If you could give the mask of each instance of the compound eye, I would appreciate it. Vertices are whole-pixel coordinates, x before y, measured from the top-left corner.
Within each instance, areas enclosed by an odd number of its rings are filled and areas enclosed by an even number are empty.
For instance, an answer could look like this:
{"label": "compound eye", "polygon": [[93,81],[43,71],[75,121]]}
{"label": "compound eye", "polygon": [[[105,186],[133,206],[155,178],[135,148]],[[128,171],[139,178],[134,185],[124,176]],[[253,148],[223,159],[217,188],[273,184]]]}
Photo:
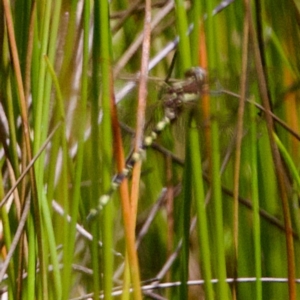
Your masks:
{"label": "compound eye", "polygon": [[206,72],[203,68],[199,67],[193,67],[184,73],[186,78],[191,77],[195,77],[195,79],[199,82],[201,82],[205,80],[207,72],[206,74]]}

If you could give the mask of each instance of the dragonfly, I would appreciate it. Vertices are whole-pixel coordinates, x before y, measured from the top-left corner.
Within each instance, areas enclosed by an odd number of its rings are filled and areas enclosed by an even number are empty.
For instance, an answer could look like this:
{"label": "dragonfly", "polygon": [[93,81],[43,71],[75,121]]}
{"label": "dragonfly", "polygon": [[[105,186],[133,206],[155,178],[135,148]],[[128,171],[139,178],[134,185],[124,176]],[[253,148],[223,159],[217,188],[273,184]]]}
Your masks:
{"label": "dragonfly", "polygon": [[[90,210],[87,219],[89,220],[96,216],[104,207],[109,201],[124,179],[128,177],[133,167],[137,161],[141,160],[146,149],[152,146],[162,132],[169,126],[177,120],[186,105],[193,103],[203,94],[208,92],[208,79],[207,73],[202,67],[193,67],[185,73],[185,79],[180,81],[170,81],[164,88],[160,99],[163,107],[163,117],[156,124],[150,132],[144,139],[141,147],[138,152],[134,152],[130,155],[122,172],[115,174],[112,179],[110,190],[99,198],[97,207]],[[271,113],[274,120],[298,139],[300,139],[299,135],[291,130],[286,124],[275,115]],[[222,94],[230,96],[230,97],[239,98],[237,94],[222,89],[217,91],[210,91],[210,94]],[[258,104],[246,99],[246,101],[255,105],[261,113],[265,109]],[[224,126],[225,129],[228,126]]]}
{"label": "dragonfly", "polygon": [[164,130],[168,126],[176,120],[180,114],[182,107],[185,103],[193,102],[203,94],[206,89],[207,75],[206,71],[200,67],[193,67],[185,73],[185,77],[184,81],[172,82],[164,89],[161,99],[164,112],[162,119],[155,125],[150,134],[145,137],[141,147],[138,152],[133,152],[127,160],[125,168],[121,172],[114,175],[112,179],[110,190],[105,194],[100,197],[97,207],[91,209],[87,219],[89,220],[96,216],[110,200],[114,191],[118,189],[123,180],[128,177],[135,163],[143,157],[143,152],[155,142],[158,137]]}

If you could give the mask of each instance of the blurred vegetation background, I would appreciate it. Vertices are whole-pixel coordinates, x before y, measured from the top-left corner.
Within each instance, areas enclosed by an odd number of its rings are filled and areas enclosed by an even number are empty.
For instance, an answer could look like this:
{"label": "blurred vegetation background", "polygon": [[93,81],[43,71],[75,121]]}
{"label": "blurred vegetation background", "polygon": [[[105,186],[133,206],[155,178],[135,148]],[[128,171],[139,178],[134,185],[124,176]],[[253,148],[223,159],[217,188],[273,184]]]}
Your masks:
{"label": "blurred vegetation background", "polygon": [[[0,242],[0,299],[253,299],[299,299],[299,236],[300,232],[299,203],[300,182],[299,173],[299,32],[300,18],[298,1],[220,0],[204,1],[163,0],[65,1],[16,1],[3,0],[0,5],[0,102],[1,223]],[[147,148],[129,176],[122,181],[121,187],[110,193],[112,177],[125,167],[124,160],[155,127],[164,114],[162,98],[169,85],[185,82],[185,72],[196,65],[206,69],[207,77],[197,101],[182,104],[180,115],[160,135],[153,145]],[[99,200],[104,195],[110,196],[107,204],[100,207]],[[98,207],[97,214],[89,219],[90,211]]]}

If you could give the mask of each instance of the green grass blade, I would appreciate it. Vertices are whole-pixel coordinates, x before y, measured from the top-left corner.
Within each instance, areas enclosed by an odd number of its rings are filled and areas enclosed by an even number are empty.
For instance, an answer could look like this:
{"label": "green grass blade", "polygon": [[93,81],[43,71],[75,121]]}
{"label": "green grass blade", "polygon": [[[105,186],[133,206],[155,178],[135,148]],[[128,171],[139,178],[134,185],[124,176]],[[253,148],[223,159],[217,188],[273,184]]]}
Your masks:
{"label": "green grass blade", "polygon": [[199,242],[200,256],[202,275],[205,281],[204,285],[205,289],[205,295],[206,299],[214,299],[214,296],[212,282],[211,259],[209,243],[208,228],[209,225],[207,221],[206,210],[205,195],[204,190],[204,186],[202,174],[202,166],[200,144],[200,140],[198,134],[198,130],[196,130],[196,123],[193,119],[189,133],[189,138],[188,140],[189,144],[188,148],[189,152],[188,155],[193,163],[191,164],[194,195],[196,204],[198,237]]}
{"label": "green grass blade", "polygon": [[[105,1],[100,1],[99,6],[100,12],[99,16],[100,26],[100,47],[101,63],[102,85],[102,95],[101,100],[103,115],[101,126],[102,152],[102,161],[104,162],[101,174],[103,191],[109,190],[111,183],[112,157],[112,135],[110,109],[113,95],[111,86],[112,82],[111,55],[111,45],[112,43],[110,34],[109,13],[109,3]],[[111,250],[113,247],[113,208],[112,203],[105,206],[103,213],[102,228],[103,241],[104,245],[103,252],[103,258],[104,266],[103,264],[104,276],[104,291],[105,299],[112,299],[111,293],[113,286],[112,278],[113,276],[113,255]]]}
{"label": "green grass blade", "polygon": [[[99,109],[100,89],[99,82],[100,66],[99,61],[101,61],[100,51],[100,46],[101,42],[100,38],[101,34],[100,27],[100,3],[98,0],[95,4],[94,12],[95,24],[93,39],[92,57],[93,61],[92,78],[92,85],[93,93],[91,101],[92,112],[91,113],[91,142],[92,140],[91,148],[92,161],[91,166],[92,170],[91,174],[92,184],[92,189],[91,191],[92,195],[90,203],[92,208],[98,205],[100,194],[106,192],[101,183],[100,190],[98,185],[99,175],[100,175],[102,183],[102,170],[97,158],[103,152],[100,150],[101,142],[102,141],[98,124],[98,119],[100,111]],[[99,251],[98,244],[94,238],[91,247],[93,278],[93,282],[94,300],[98,297],[101,287],[103,290],[103,278],[101,278],[99,273],[103,272],[104,266],[99,263]],[[100,226],[98,222],[94,222],[91,227],[91,231],[94,237],[100,237],[102,226]]]}
{"label": "green grass blade", "polygon": [[186,11],[183,0],[177,0],[175,1],[176,11],[176,25],[179,36],[179,46],[178,44],[179,49],[180,59],[179,57],[180,63],[179,63],[181,75],[187,70],[191,67],[191,52],[189,39],[188,34],[188,25]]}
{"label": "green grass blade", "polygon": [[[219,280],[218,285],[218,298],[228,299],[229,295],[228,290],[228,286],[226,282],[227,275],[226,270],[224,239],[223,205],[221,189],[220,164],[220,151],[219,140],[220,134],[217,120],[212,117],[211,124],[211,165],[212,187],[213,216],[214,220],[213,221],[215,233],[215,243],[216,241],[215,250],[217,276]],[[207,4],[207,24],[206,22],[207,41],[208,65],[210,70],[214,70],[218,65],[218,58],[216,44],[216,34],[218,31],[215,18],[214,20],[212,14],[216,2],[210,1]],[[211,116],[218,115],[218,98],[211,102]]]}
{"label": "green grass blade", "polygon": [[254,105],[250,104],[250,113],[251,117],[252,125],[250,129],[251,139],[251,167],[252,173],[251,171],[252,179],[251,177],[252,187],[252,192],[253,214],[253,237],[254,243],[255,271],[255,275],[257,279],[256,284],[256,300],[262,300],[262,283],[260,279],[262,276],[262,262],[261,257],[262,259],[261,244],[261,231],[259,209],[259,196],[258,187],[259,189],[257,170],[257,139],[256,116],[256,110]]}

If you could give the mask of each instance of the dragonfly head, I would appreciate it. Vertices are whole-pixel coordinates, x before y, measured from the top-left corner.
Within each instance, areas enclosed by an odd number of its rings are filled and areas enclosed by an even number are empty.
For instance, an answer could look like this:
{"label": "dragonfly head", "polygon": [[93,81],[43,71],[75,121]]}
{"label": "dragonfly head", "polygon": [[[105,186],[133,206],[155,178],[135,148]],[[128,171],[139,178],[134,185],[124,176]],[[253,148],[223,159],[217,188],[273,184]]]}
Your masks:
{"label": "dragonfly head", "polygon": [[187,71],[185,72],[185,76],[187,79],[191,77],[199,84],[201,85],[205,83],[207,75],[207,73],[203,68],[199,67],[192,67]]}

